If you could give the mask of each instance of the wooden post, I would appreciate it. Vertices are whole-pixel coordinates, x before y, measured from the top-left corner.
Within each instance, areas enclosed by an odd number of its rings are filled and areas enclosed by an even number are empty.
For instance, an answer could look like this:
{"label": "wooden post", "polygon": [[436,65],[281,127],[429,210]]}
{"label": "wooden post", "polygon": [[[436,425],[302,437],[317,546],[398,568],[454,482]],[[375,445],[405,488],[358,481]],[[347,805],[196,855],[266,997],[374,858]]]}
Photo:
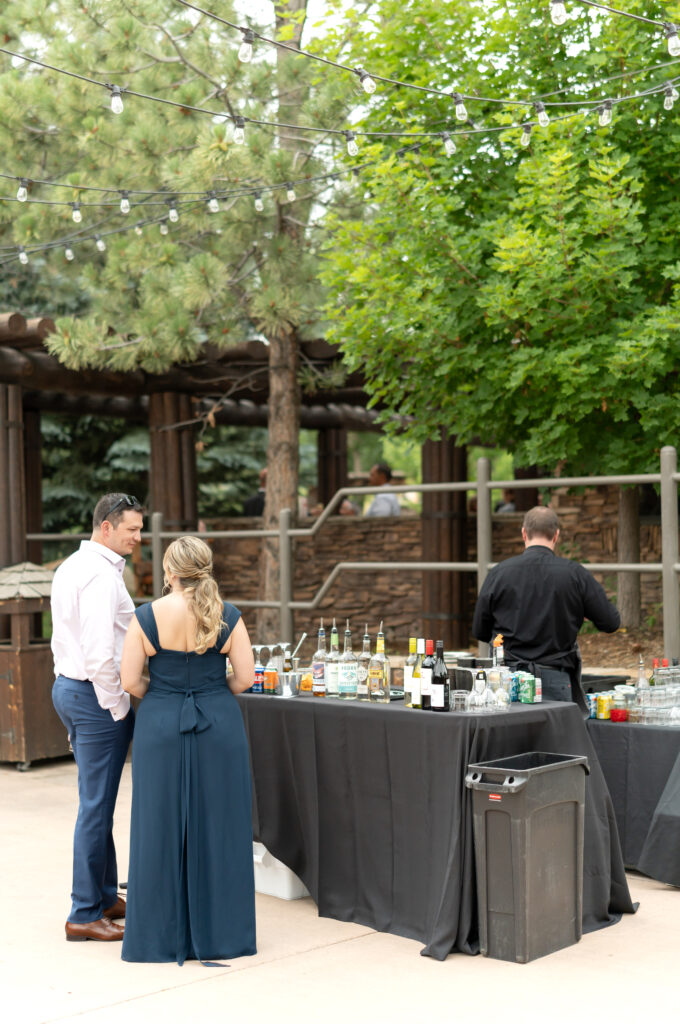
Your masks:
{"label": "wooden post", "polygon": [[[442,639],[446,648],[458,649],[468,645],[471,614],[471,602],[469,598],[470,580],[465,573],[425,572],[423,576],[423,628],[425,635],[435,640]],[[422,560],[427,561],[467,561],[467,516],[465,491],[427,493],[423,494],[422,517]],[[422,483],[457,482],[467,480],[467,462],[466,449],[456,445],[455,439],[443,437],[439,440],[426,442],[422,450]]]}
{"label": "wooden post", "polygon": [[318,500],[325,506],[337,491],[348,484],[347,453],[347,430],[342,427],[336,428],[332,427],[318,430],[317,460]]}
{"label": "wooden post", "polygon": [[18,385],[8,385],[7,393],[8,459],[7,458],[9,509],[9,564],[16,564],[26,560],[26,505],[24,459],[24,433],[22,399],[22,388]]}
{"label": "wooden post", "polygon": [[[197,486],[196,453],[194,439],[194,427],[186,426],[179,431],[180,441],[181,475],[182,485],[182,529],[194,531],[197,527]],[[178,396],[178,421],[184,423],[193,418],[192,402],[190,396],[182,394]]]}

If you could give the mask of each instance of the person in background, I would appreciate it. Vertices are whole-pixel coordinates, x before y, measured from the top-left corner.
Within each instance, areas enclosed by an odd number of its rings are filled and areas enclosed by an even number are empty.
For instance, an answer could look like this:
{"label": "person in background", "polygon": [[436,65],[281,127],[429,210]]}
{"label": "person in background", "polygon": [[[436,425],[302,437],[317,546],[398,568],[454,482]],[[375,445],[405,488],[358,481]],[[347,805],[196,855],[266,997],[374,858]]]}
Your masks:
{"label": "person in background", "polygon": [[498,632],[503,635],[506,665],[511,668],[526,670],[541,678],[544,700],[575,701],[586,711],[586,703],[580,682],[581,661],[576,637],[585,619],[589,619],[601,632],[614,633],[620,626],[620,613],[607,598],[604,589],[581,564],[558,556],[554,552],[559,536],[559,522],[556,514],[550,507],[536,506],[525,514],[521,531],[525,546],[524,553],[499,563],[490,570],[480,591],[474,613],[471,632],[478,640],[489,643]]}
{"label": "person in background", "polygon": [[502,500],[498,501],[494,509],[494,513],[510,513],[516,511],[515,494],[514,490],[510,489],[504,489],[502,493]]}
{"label": "person in background", "polygon": [[134,713],[120,682],[120,664],[125,634],[135,608],[122,579],[126,558],[140,542],[144,507],[132,496],[112,492],[99,499],[94,510],[92,537],[58,567],[52,584],[51,607],[53,624],[52,645],[56,677],[52,692],[54,707],[68,732],[78,771],[79,807],[74,837],[72,906],[65,928],[67,941],[99,940],[106,941],[122,940],[124,929],[115,920],[125,917],[125,901],[118,897],[117,861],[112,833],[114,809],[122,770],[133,731]]}
{"label": "person in background", "polygon": [[263,515],[267,474],[267,468],[262,468],[259,473],[260,485],[258,492],[245,500],[243,506],[243,515],[249,517],[258,517]]}
{"label": "person in background", "polygon": [[[400,508],[397,496],[393,493],[376,493],[366,514],[370,516],[400,516]],[[392,471],[390,466],[384,463],[372,465],[369,475],[369,486],[376,487],[383,487],[389,485],[392,479]]]}

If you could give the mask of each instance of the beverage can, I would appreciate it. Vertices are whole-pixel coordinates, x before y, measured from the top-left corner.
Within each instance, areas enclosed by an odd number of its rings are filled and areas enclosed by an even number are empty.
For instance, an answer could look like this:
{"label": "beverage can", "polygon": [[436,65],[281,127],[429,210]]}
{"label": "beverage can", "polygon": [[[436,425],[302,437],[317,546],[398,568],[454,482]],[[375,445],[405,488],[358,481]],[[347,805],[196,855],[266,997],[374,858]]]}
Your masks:
{"label": "beverage can", "polygon": [[612,695],[607,692],[597,694],[597,712],[596,716],[598,720],[609,720],[610,718],[612,702]]}
{"label": "beverage can", "polygon": [[263,693],[264,669],[260,664],[255,667],[254,680],[252,688],[252,693]]}

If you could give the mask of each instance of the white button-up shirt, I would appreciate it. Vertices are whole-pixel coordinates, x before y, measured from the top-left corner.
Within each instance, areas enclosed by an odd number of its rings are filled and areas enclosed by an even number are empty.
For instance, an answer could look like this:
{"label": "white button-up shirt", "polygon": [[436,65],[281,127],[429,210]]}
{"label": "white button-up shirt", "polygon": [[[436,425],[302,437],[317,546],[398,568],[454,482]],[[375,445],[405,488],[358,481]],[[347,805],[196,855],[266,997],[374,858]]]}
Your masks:
{"label": "white button-up shirt", "polygon": [[79,549],[66,559],[57,569],[52,583],[51,604],[53,629],[51,645],[54,657],[55,674],[92,682],[97,699],[101,707],[110,711],[115,721],[127,716],[130,705],[129,695],[123,691],[120,682],[120,664],[124,638],[134,611],[134,604],[123,582],[124,558],[97,541],[82,541]]}

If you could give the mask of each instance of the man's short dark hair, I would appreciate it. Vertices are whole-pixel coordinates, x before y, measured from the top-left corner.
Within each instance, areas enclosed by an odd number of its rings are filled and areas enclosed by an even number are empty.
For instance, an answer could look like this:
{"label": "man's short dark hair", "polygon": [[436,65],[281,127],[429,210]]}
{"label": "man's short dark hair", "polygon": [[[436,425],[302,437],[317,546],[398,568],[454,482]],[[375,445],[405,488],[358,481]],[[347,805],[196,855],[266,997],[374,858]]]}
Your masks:
{"label": "man's short dark hair", "polygon": [[385,476],[388,483],[392,478],[392,472],[391,468],[388,464],[384,463],[376,463],[376,471]]}
{"label": "man's short dark hair", "polygon": [[533,539],[538,536],[551,541],[559,528],[559,521],[557,515],[551,508],[544,506],[535,506],[525,514],[523,522],[523,527],[529,540]]}
{"label": "man's short dark hair", "polygon": [[106,519],[114,528],[118,526],[125,513],[129,511],[144,513],[144,507],[134,496],[125,494],[121,492],[112,492],[101,497],[95,507],[93,514],[93,529],[97,530]]}

